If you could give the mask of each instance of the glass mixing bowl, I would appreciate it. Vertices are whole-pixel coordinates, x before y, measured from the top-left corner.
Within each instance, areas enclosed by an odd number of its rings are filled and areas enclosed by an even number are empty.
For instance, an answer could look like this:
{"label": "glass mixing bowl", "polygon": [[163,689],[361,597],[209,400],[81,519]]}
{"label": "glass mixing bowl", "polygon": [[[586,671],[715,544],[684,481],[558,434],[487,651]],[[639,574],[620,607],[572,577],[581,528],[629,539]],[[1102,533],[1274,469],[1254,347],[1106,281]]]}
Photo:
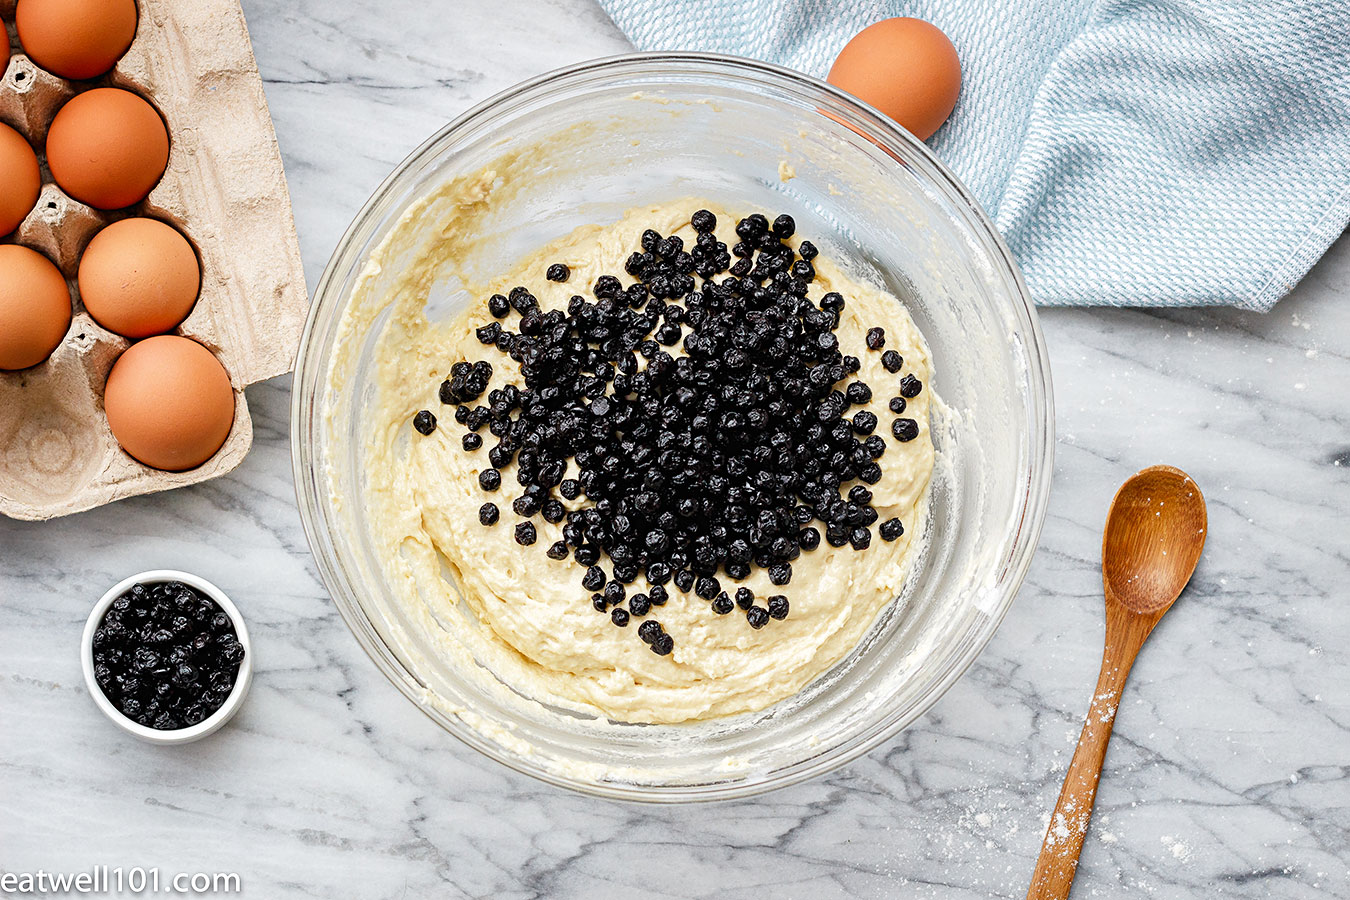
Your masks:
{"label": "glass mixing bowl", "polygon": [[[1050,485],[1053,416],[1045,348],[1031,303],[1009,252],[974,199],[919,141],[873,109],[817,80],[760,62],[700,54],[640,54],[579,64],[511,88],[473,109],[424,143],[381,184],[344,235],[319,283],[300,351],[294,389],[293,453],[300,511],[322,578],[361,645],[399,689],[457,738],[518,771],[567,787],[609,797],[668,802],[750,795],[830,771],[882,742],[923,714],[976,658],[1008,610],[1036,547]],[[395,604],[367,523],[360,449],[372,398],[373,350],[382,320],[363,330],[342,325],[355,293],[374,299],[408,259],[395,256],[368,266],[373,251],[396,229],[435,229],[434,189],[522,149],[532,155],[538,175],[482,220],[487,237],[478,275],[504,271],[527,252],[586,223],[615,221],[628,208],[692,195],[717,200],[731,209],[789,212],[805,235],[903,300],[932,350],[932,387],[942,400],[930,423],[938,452],[925,539],[905,589],[850,655],[794,697],[757,714],[678,725],[624,724],[591,719],[545,705],[455,668],[431,652],[420,622]],[[430,285],[428,293],[455,305],[453,286]]]}

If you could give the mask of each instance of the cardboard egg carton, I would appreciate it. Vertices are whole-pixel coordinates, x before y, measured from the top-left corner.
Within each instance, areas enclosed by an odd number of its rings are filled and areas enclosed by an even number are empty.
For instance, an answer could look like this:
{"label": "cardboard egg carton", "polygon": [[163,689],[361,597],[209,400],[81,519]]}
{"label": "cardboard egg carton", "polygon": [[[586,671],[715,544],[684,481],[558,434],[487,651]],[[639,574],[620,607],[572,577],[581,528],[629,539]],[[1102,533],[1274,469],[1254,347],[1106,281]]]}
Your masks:
{"label": "cardboard egg carton", "polygon": [[[14,0],[0,0],[0,9],[14,52],[0,84],[0,119],[27,137],[42,161],[44,183],[37,205],[7,241],[32,247],[54,262],[66,276],[74,299],[74,319],[64,341],[44,364],[18,372],[0,372],[0,514],[21,519],[40,520],[89,509],[118,499],[204,481],[235,469],[251,446],[252,430],[244,386],[290,371],[307,309],[307,295],[284,173],[239,0],[138,0],[139,20],[133,45],[108,76],[74,84],[44,71],[23,55],[13,34]],[[104,417],[102,391],[110,368],[130,342],[101,328],[83,309],[75,280],[81,253],[95,234],[108,223],[130,215],[149,216],[173,224],[193,245],[201,262],[202,288],[194,309],[174,333],[197,340],[213,352],[228,372],[235,392],[235,422],[223,447],[201,467],[177,474],[145,467],[120,449]],[[65,195],[52,180],[41,153],[49,124],[59,108],[78,92],[98,86],[122,87],[140,94],[159,110],[170,132],[170,153],[165,176],[140,205],[110,213],[93,209]]]}

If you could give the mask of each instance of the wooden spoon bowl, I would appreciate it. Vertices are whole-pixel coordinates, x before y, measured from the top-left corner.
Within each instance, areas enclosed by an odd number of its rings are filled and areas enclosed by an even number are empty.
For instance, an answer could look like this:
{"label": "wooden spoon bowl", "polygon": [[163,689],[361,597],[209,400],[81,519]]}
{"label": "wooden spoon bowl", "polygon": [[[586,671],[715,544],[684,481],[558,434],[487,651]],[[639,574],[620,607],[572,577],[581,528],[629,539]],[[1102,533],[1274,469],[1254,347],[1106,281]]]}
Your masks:
{"label": "wooden spoon bowl", "polygon": [[1113,601],[1136,613],[1147,614],[1164,610],[1175,601],[1193,573],[1203,548],[1207,529],[1207,513],[1203,497],[1194,482],[1181,469],[1162,465],[1145,469],[1124,483],[1114,498],[1103,536],[1103,581],[1108,607]]}

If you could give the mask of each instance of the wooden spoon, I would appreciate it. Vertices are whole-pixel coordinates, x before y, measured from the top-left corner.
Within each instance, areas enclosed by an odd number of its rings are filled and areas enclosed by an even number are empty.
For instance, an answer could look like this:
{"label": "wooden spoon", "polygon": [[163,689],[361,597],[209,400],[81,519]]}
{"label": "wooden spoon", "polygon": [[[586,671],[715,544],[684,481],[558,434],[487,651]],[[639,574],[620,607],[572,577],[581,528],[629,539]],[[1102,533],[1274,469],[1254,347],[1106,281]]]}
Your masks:
{"label": "wooden spoon", "polygon": [[1028,900],[1068,898],[1094,804],[1097,787],[1115,717],[1128,674],[1144,642],[1189,581],[1198,562],[1208,532],[1205,502],[1197,485],[1181,470],[1168,466],[1152,466],[1127,479],[1115,496],[1105,525],[1102,550],[1106,619],[1104,656],[1096,689],[1079,741],[1048,828],[1027,896]]}

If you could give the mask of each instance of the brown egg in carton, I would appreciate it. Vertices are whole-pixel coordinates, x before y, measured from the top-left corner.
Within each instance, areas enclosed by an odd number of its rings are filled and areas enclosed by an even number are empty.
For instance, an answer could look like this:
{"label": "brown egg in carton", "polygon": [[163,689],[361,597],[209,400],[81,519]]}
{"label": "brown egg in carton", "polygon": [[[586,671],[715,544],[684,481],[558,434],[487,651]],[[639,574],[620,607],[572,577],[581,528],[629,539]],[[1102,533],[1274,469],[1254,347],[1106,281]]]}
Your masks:
{"label": "brown egg in carton", "polygon": [[[121,498],[187,485],[225,474],[240,464],[252,442],[252,426],[244,394],[244,386],[290,371],[307,310],[307,295],[284,172],[239,0],[138,0],[139,20],[132,46],[108,74],[87,82],[70,82],[44,71],[27,58],[12,35],[15,0],[0,0],[0,13],[11,36],[12,55],[0,87],[0,119],[24,135],[39,154],[44,182],[37,204],[12,235],[3,240],[36,249],[58,266],[71,288],[75,314],[65,339],[46,362],[18,372],[0,372],[0,514],[35,521],[89,509]],[[174,473],[146,467],[121,450],[103,412],[103,387],[112,365],[131,342],[100,327],[83,308],[75,281],[81,254],[96,233],[112,221],[134,215],[164,220],[185,235],[199,256],[201,289],[191,313],[172,333],[196,340],[212,352],[228,372],[235,396],[235,419],[223,447],[203,465]],[[64,103],[83,90],[105,86],[129,89],[147,100],[162,114],[170,136],[167,171],[145,200],[129,208],[105,213],[70,198],[51,179],[42,150],[51,120]]]}

